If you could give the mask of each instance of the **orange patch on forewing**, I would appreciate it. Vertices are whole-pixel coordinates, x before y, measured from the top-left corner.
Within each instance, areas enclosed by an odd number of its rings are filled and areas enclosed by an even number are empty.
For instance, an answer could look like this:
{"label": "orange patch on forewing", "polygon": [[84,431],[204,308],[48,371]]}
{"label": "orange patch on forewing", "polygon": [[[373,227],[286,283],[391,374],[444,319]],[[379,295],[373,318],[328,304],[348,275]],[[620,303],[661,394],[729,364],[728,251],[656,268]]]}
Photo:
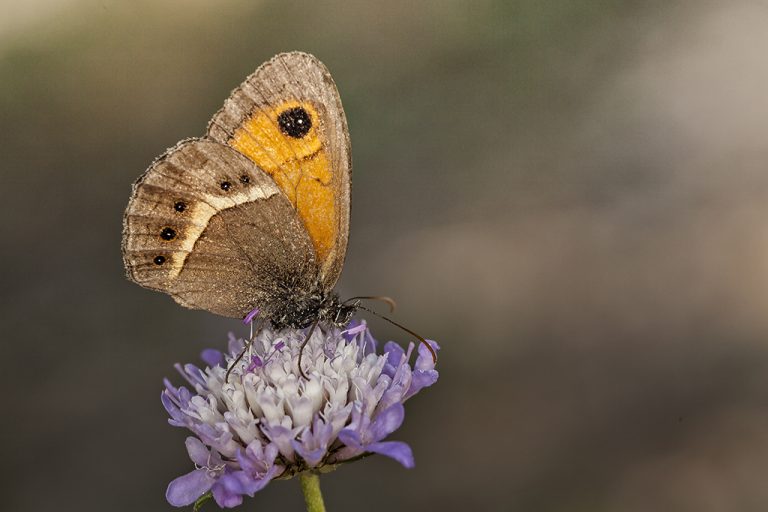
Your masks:
{"label": "orange patch on forewing", "polygon": [[[333,247],[338,236],[338,223],[334,193],[331,185],[332,171],[320,137],[320,119],[314,106],[309,102],[288,101],[271,110],[258,110],[237,129],[229,141],[229,145],[249,158],[270,175],[297,210],[309,234],[320,262],[324,261]],[[312,128],[303,138],[293,138],[281,132],[277,119],[281,112],[299,106],[304,108],[311,118]]]}

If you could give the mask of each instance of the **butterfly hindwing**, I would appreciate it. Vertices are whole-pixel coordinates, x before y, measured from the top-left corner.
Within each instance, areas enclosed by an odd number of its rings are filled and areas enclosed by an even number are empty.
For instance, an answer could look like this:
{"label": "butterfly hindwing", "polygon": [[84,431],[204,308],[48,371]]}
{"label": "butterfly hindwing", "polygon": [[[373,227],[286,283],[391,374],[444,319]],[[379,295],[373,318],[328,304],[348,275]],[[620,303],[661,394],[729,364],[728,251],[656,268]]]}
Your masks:
{"label": "butterfly hindwing", "polygon": [[255,307],[279,303],[279,288],[287,283],[306,289],[319,279],[319,271],[312,243],[293,206],[271,178],[250,160],[231,148],[205,139],[191,139],[180,143],[155,161],[136,184],[124,218],[123,255],[129,278],[143,286],[168,293],[180,304],[232,317],[242,317]]}
{"label": "butterfly hindwing", "polygon": [[350,209],[350,174],[351,170],[350,147],[346,120],[337,89],[327,69],[314,57],[305,53],[293,52],[278,55],[260,67],[235,90],[209,124],[207,137],[233,148],[254,162],[270,176],[292,204],[309,235],[320,270],[320,278],[325,289],[330,291],[340,275],[347,246]]}

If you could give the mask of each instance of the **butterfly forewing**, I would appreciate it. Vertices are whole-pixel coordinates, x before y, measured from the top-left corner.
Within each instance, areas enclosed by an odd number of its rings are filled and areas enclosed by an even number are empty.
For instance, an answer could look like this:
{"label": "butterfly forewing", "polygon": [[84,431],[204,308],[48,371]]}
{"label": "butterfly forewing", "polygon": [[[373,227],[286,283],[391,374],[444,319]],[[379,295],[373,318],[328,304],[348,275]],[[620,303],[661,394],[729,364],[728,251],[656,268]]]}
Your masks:
{"label": "butterfly forewing", "polygon": [[333,287],[342,269],[348,237],[350,205],[350,148],[346,120],[336,86],[324,65],[311,55],[296,52],[279,55],[261,66],[235,90],[209,124],[208,137],[233,148],[253,161],[271,177],[294,207],[308,234],[320,269],[320,277],[326,292]]}

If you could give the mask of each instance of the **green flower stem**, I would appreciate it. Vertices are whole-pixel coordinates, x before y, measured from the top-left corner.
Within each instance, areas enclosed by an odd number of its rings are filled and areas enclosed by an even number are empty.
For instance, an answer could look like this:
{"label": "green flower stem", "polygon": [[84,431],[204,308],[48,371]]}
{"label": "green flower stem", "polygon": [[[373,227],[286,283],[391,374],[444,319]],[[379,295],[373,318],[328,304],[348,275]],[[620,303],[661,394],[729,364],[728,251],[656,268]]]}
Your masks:
{"label": "green flower stem", "polygon": [[316,473],[310,472],[304,472],[300,474],[300,481],[307,509],[308,512],[325,512],[325,508],[319,482],[319,477]]}

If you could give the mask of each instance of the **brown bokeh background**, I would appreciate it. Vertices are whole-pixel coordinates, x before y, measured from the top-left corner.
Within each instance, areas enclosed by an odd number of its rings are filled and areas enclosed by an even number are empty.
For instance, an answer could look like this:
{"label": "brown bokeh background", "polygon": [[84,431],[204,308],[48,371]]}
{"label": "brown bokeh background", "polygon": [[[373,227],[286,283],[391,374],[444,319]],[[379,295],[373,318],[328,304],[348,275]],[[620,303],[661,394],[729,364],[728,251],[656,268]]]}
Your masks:
{"label": "brown bokeh background", "polygon": [[[178,307],[168,297],[141,289],[124,279],[120,254],[121,217],[133,181],[158,154],[181,138],[202,134],[208,119],[235,86],[259,64],[277,52],[298,49],[314,53],[331,68],[349,117],[354,159],[353,219],[347,263],[339,288],[342,295],[382,293],[399,299],[398,320],[442,344],[440,383],[409,402],[405,425],[393,437],[410,442],[418,464],[411,472],[383,458],[371,458],[323,477],[328,510],[763,511],[768,507],[768,100],[768,4],[763,1],[696,2],[561,0],[377,2],[35,0],[4,5],[0,28],[0,189],[2,193],[2,452],[0,506],[3,510],[146,511],[171,509],[162,496],[168,481],[192,468],[183,446],[184,431],[168,426],[159,399],[162,376],[173,375],[172,363],[194,361],[203,347],[223,345],[228,330],[244,331],[238,323]],[[242,510],[301,510],[298,483],[273,482]],[[377,336],[408,342],[406,335],[372,319]]]}

